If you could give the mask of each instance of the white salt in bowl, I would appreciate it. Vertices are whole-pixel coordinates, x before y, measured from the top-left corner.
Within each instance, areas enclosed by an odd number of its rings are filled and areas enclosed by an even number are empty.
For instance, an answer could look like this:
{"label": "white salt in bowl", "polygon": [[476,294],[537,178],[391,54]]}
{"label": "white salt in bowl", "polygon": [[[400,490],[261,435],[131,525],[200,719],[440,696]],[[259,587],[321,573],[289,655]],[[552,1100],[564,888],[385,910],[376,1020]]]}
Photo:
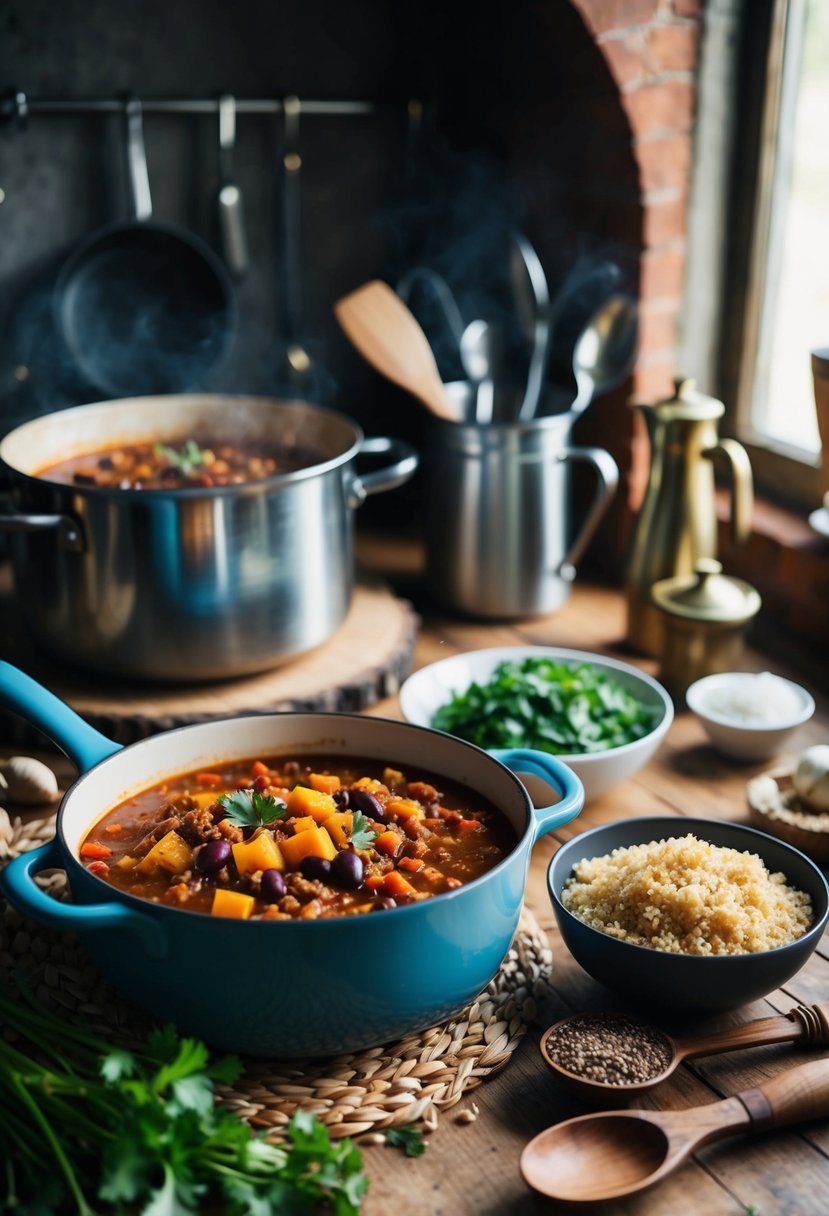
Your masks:
{"label": "white salt in bowl", "polygon": [[710,675],[694,682],[686,691],[686,703],[702,725],[715,749],[728,758],[747,761],[767,760],[781,750],[797,727],[810,719],[815,711],[814,700],[808,691],[794,682],[770,673],[729,672]]}

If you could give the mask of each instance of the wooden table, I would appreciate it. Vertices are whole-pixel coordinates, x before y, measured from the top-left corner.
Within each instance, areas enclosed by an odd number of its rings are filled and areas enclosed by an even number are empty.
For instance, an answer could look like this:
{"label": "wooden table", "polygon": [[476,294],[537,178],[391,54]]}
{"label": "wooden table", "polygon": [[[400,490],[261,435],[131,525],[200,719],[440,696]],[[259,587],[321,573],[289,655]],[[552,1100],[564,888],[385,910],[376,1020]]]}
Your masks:
{"label": "wooden table", "polygon": [[[572,1011],[633,1008],[588,977],[568,953],[557,932],[546,890],[546,868],[557,846],[574,833],[613,819],[649,814],[703,815],[718,819],[745,820],[745,783],[762,765],[730,765],[709,749],[701,729],[687,713],[678,714],[656,758],[632,780],[589,804],[572,824],[539,842],[533,853],[526,901],[552,942],[554,963],[551,991],[511,1061],[442,1117],[424,1155],[412,1160],[385,1146],[363,1149],[371,1184],[364,1216],[516,1216],[561,1210],[528,1190],[519,1173],[519,1156],[527,1141],[548,1125],[586,1110],[545,1072],[537,1047],[544,1028]],[[636,1200],[593,1207],[592,1211],[643,1216],[747,1216],[821,1216],[829,1211],[829,1125],[827,1121],[750,1139],[736,1139],[705,1150],[671,1179]],[[460,650],[520,643],[559,645],[594,651],[631,661],[654,673],[654,661],[633,659],[622,644],[625,625],[623,599],[617,591],[576,584],[569,602],[553,616],[514,625],[469,623],[444,617],[427,604],[418,575],[420,558],[409,549],[361,541],[359,552],[365,569],[387,576],[400,593],[412,599],[422,619],[414,660],[417,667]],[[790,1047],[780,1046],[693,1061],[641,1104],[668,1109],[705,1103],[749,1087],[808,1056]],[[798,677],[816,693],[817,716],[797,733],[795,748],[826,740],[829,733],[829,679],[825,665],[798,655],[790,639],[782,639],[774,654],[748,653],[747,665]],[[795,1004],[829,999],[829,940],[785,988],[725,1018],[705,1023],[707,1028],[789,1010]],[[369,709],[371,714],[400,717],[396,695]],[[457,1119],[474,1104],[480,1113],[472,1123]]]}
{"label": "wooden table", "polygon": [[[409,1213],[427,1216],[506,1216],[567,1210],[532,1193],[519,1175],[519,1157],[526,1142],[549,1124],[589,1110],[564,1091],[545,1070],[537,1045],[545,1028],[575,1010],[635,1009],[590,978],[569,954],[558,933],[546,889],[546,868],[558,845],[583,829],[632,815],[673,814],[746,821],[745,786],[748,779],[768,765],[735,765],[717,757],[691,714],[679,713],[653,762],[625,784],[588,804],[575,821],[536,844],[531,864],[526,901],[551,941],[554,961],[551,992],[511,1061],[442,1118],[422,1158],[393,1160],[385,1147],[365,1150],[371,1184],[365,1216]],[[824,1216],[829,1210],[829,1121],[747,1139],[734,1139],[704,1150],[681,1171],[638,1199],[593,1207],[595,1212],[653,1216],[743,1216],[754,1208],[757,1216]],[[575,585],[570,601],[555,615],[510,626],[462,622],[441,614],[424,602],[416,553],[363,541],[360,557],[376,571],[384,571],[421,612],[421,628],[415,654],[416,667],[458,651],[496,645],[547,644],[595,651],[630,662],[656,675],[656,663],[635,658],[624,648],[625,608],[618,591]],[[688,1107],[731,1095],[811,1056],[784,1045],[691,1061],[640,1105],[666,1109]],[[798,678],[814,692],[817,714],[793,739],[795,750],[829,738],[829,678],[824,664],[798,655],[790,639],[781,638],[773,655],[748,652],[745,665]],[[708,1029],[788,1010],[797,1004],[829,999],[829,937],[787,988],[721,1018],[706,1021]],[[399,718],[398,698],[389,698],[368,712]],[[474,1102],[481,1112],[473,1123],[458,1122],[458,1114]]]}

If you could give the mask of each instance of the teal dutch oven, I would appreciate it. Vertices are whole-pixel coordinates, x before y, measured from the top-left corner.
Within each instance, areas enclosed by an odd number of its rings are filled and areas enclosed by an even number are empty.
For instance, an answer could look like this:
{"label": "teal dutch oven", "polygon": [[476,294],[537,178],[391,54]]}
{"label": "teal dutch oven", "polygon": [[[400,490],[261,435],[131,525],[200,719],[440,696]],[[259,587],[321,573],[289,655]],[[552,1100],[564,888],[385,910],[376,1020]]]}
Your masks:
{"label": "teal dutch oven", "polygon": [[[133,1004],[218,1048],[257,1056],[306,1057],[339,1054],[390,1041],[445,1019],[478,995],[496,973],[516,933],[533,845],[542,835],[572,820],[583,806],[581,781],[556,758],[531,750],[487,752],[447,734],[393,720],[336,713],[278,713],[211,721],[165,732],[123,747],[100,734],[55,696],[12,665],[0,662],[0,704],[22,715],[63,749],[82,774],[61,800],[54,840],[9,862],[0,876],[0,887],[17,910],[53,928],[77,933],[99,968]],[[462,887],[418,903],[371,914],[306,921],[236,921],[158,904],[118,891],[87,870],[77,853],[89,828],[118,802],[169,777],[216,763],[264,756],[321,754],[380,760],[394,767],[429,772],[462,784],[497,806],[515,830],[516,842],[508,856],[489,872]],[[66,870],[73,903],[57,902],[37,885],[37,874],[52,867]],[[517,773],[538,778],[559,795],[550,805],[536,807]]]}

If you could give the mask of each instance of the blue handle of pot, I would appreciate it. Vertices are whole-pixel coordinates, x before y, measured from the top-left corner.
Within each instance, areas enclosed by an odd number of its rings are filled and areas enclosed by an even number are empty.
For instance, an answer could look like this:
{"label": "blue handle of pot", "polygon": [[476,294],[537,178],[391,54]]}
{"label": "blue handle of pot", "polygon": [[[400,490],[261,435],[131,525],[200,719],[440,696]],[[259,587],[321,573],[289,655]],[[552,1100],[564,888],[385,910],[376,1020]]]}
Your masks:
{"label": "blue handle of pot", "polygon": [[16,712],[52,739],[76,765],[80,772],[85,772],[120,749],[120,744],[114,742],[93,728],[64,702],[25,673],[8,662],[0,661],[0,705]]}
{"label": "blue handle of pot", "polygon": [[139,937],[147,954],[154,958],[162,958],[166,953],[166,940],[163,928],[150,917],[121,903],[108,903],[97,905],[69,904],[61,902],[51,897],[36,884],[35,876],[44,869],[63,868],[63,862],[57,839],[53,838],[50,842],[23,854],[8,863],[0,874],[0,889],[20,912],[54,929],[79,933],[91,930],[112,932],[116,934],[130,933]]}
{"label": "blue handle of pot", "polygon": [[585,795],[581,780],[573,771],[552,755],[531,749],[493,749],[489,753],[517,775],[528,774],[538,777],[559,791],[561,798],[558,802],[545,807],[535,807],[533,823],[534,829],[533,843],[545,834],[575,818],[583,808]]}

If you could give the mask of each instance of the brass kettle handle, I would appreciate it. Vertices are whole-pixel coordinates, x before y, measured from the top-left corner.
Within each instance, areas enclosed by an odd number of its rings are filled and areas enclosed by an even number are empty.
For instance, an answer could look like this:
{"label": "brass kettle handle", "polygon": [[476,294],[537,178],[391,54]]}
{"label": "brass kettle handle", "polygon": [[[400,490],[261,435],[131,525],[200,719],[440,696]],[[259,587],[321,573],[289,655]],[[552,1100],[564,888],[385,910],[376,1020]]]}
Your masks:
{"label": "brass kettle handle", "polygon": [[728,438],[722,438],[713,446],[703,451],[705,457],[712,460],[719,452],[725,456],[730,468],[732,485],[731,524],[733,544],[740,544],[746,541],[750,535],[753,506],[753,476],[748,454],[743,446],[735,440]]}

